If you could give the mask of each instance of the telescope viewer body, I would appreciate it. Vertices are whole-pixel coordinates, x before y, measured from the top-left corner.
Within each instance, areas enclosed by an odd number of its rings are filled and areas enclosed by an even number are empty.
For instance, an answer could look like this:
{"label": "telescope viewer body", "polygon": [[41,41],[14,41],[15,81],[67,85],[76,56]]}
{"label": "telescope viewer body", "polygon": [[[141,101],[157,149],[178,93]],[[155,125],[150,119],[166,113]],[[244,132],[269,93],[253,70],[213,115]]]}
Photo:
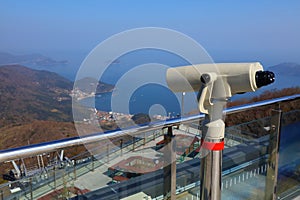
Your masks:
{"label": "telescope viewer body", "polygon": [[200,64],[178,67],[168,69],[166,74],[168,87],[174,92],[183,92],[200,91],[203,85],[208,84],[212,81],[216,81],[218,79],[220,83],[218,85],[219,89],[224,91],[222,96],[230,97],[235,94],[248,92],[255,91],[262,86],[267,85],[275,81],[274,72],[264,71],[262,65],[258,62],[254,62],[252,63],[224,63]]}
{"label": "telescope viewer body", "polygon": [[257,62],[251,63],[228,63],[206,64],[202,64],[179,67],[167,69],[166,78],[168,86],[173,92],[198,92],[198,103],[199,111],[205,114],[205,119],[202,123],[201,151],[202,159],[201,157],[200,182],[201,200],[205,200],[209,199],[216,200],[221,200],[221,186],[222,164],[222,152],[224,147],[225,124],[222,118],[224,108],[229,97],[236,94],[254,91],[261,87],[269,84],[275,81],[274,72],[264,71],[261,64]]}

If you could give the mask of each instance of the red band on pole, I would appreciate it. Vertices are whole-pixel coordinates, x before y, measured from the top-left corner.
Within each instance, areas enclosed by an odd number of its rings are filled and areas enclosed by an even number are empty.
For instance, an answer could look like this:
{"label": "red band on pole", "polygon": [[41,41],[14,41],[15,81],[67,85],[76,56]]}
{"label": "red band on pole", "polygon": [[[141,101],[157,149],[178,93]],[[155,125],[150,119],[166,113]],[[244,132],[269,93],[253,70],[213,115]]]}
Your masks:
{"label": "red band on pole", "polygon": [[224,148],[224,141],[218,142],[209,142],[202,139],[201,140],[201,147],[209,150],[216,151],[223,150]]}

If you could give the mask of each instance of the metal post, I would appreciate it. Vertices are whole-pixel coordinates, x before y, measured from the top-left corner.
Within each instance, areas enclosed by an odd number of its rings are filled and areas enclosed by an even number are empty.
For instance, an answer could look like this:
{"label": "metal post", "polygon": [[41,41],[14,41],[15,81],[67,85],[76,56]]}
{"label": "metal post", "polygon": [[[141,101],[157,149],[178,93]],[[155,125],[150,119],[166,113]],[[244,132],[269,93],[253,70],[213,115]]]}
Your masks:
{"label": "metal post", "polygon": [[222,151],[210,151],[206,157],[201,159],[201,170],[200,174],[201,180],[201,200],[205,200],[210,199],[216,200],[220,199],[221,195],[220,190],[221,192],[221,179],[222,159]]}
{"label": "metal post", "polygon": [[121,157],[123,154],[123,139],[120,139],[120,147]]}
{"label": "metal post", "polygon": [[201,148],[202,154],[200,172],[200,182],[201,200],[217,200],[221,199],[221,189],[222,163],[222,154],[224,147],[224,122],[222,121],[223,113],[223,109],[226,103],[226,99],[219,99],[214,101],[214,105],[209,108],[209,114],[206,113],[202,128]]}
{"label": "metal post", "polygon": [[37,155],[38,166],[39,170],[41,167],[39,157],[39,155]]}
{"label": "metal post", "polygon": [[163,188],[164,186],[163,196],[164,194],[164,200],[175,200],[176,198],[176,161],[175,142],[172,127],[167,127],[168,131],[167,130],[167,134],[164,135],[165,146],[164,144],[164,158],[165,164],[163,169],[164,173],[163,177],[164,183]]}
{"label": "metal post", "polygon": [[135,151],[135,137],[133,136],[132,138],[133,142],[132,143],[133,147],[133,151]]}
{"label": "metal post", "polygon": [[181,103],[182,104],[181,107],[181,117],[185,116],[184,115],[184,100],[185,92],[182,92],[182,96]]}
{"label": "metal post", "polygon": [[23,158],[21,158],[23,168],[22,166],[23,169],[22,170],[23,175],[21,176],[27,176],[27,169]]}
{"label": "metal post", "polygon": [[43,159],[43,155],[40,155],[41,163],[42,168],[44,169],[45,167]]}
{"label": "metal post", "polygon": [[0,194],[1,200],[4,200],[4,195],[2,190],[1,189]]}
{"label": "metal post", "polygon": [[92,164],[92,171],[94,171],[94,158],[95,157],[91,156]]}
{"label": "metal post", "polygon": [[53,173],[54,179],[54,189],[56,189],[56,165],[54,165],[53,171],[54,175]]}
{"label": "metal post", "polygon": [[108,164],[110,160],[109,159],[109,144],[107,144],[107,162]]}
{"label": "metal post", "polygon": [[65,170],[63,170],[62,181],[63,179],[63,190],[62,195],[64,199],[68,199],[67,196],[68,191],[66,178],[65,175]]}
{"label": "metal post", "polygon": [[74,160],[73,169],[74,176],[74,180],[78,179],[77,178],[76,167],[76,160]]}
{"label": "metal post", "polygon": [[33,192],[32,181],[32,177],[29,178],[30,184],[30,199],[33,200]]}
{"label": "metal post", "polygon": [[276,198],[276,188],[277,184],[278,168],[279,153],[280,143],[281,123],[282,111],[280,110],[273,110],[272,112],[272,116],[271,121],[270,128],[269,148],[268,147],[269,151],[268,154],[270,155],[268,163],[270,164],[270,167],[268,167],[267,172],[266,179],[265,196],[265,200],[275,200]]}

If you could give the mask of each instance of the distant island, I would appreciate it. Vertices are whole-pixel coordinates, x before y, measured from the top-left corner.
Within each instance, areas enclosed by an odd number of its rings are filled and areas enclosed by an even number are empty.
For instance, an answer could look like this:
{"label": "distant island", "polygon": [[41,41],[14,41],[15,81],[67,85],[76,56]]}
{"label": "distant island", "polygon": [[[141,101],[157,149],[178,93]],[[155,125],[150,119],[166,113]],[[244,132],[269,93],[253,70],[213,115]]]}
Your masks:
{"label": "distant island", "polygon": [[58,61],[48,57],[44,56],[40,54],[29,54],[19,55],[15,55],[8,53],[4,52],[0,52],[0,65],[13,65],[11,64],[17,65],[36,66],[49,66],[64,65],[68,63],[69,62],[65,60],[61,61]]}

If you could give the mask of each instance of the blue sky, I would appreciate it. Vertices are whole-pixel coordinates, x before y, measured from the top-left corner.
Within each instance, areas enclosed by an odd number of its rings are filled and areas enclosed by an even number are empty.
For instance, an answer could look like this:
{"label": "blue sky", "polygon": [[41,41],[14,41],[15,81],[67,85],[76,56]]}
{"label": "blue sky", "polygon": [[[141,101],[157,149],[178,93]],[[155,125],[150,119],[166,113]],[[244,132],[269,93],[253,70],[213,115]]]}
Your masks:
{"label": "blue sky", "polygon": [[83,1],[59,0],[46,1],[32,0],[8,0],[0,2],[0,51],[15,53],[40,53],[51,56],[63,58],[62,51],[71,54],[81,53],[86,54],[102,41],[114,34],[133,28],[151,26],[169,28],[179,31],[195,39],[208,51],[215,61],[259,61],[269,66],[284,62],[300,62],[300,1],[295,0],[285,1],[263,1],[259,0],[245,1],[207,1],[191,0],[187,1],[179,0],[156,0],[148,1],[134,0],[121,1],[112,0],[94,1],[81,0]]}

